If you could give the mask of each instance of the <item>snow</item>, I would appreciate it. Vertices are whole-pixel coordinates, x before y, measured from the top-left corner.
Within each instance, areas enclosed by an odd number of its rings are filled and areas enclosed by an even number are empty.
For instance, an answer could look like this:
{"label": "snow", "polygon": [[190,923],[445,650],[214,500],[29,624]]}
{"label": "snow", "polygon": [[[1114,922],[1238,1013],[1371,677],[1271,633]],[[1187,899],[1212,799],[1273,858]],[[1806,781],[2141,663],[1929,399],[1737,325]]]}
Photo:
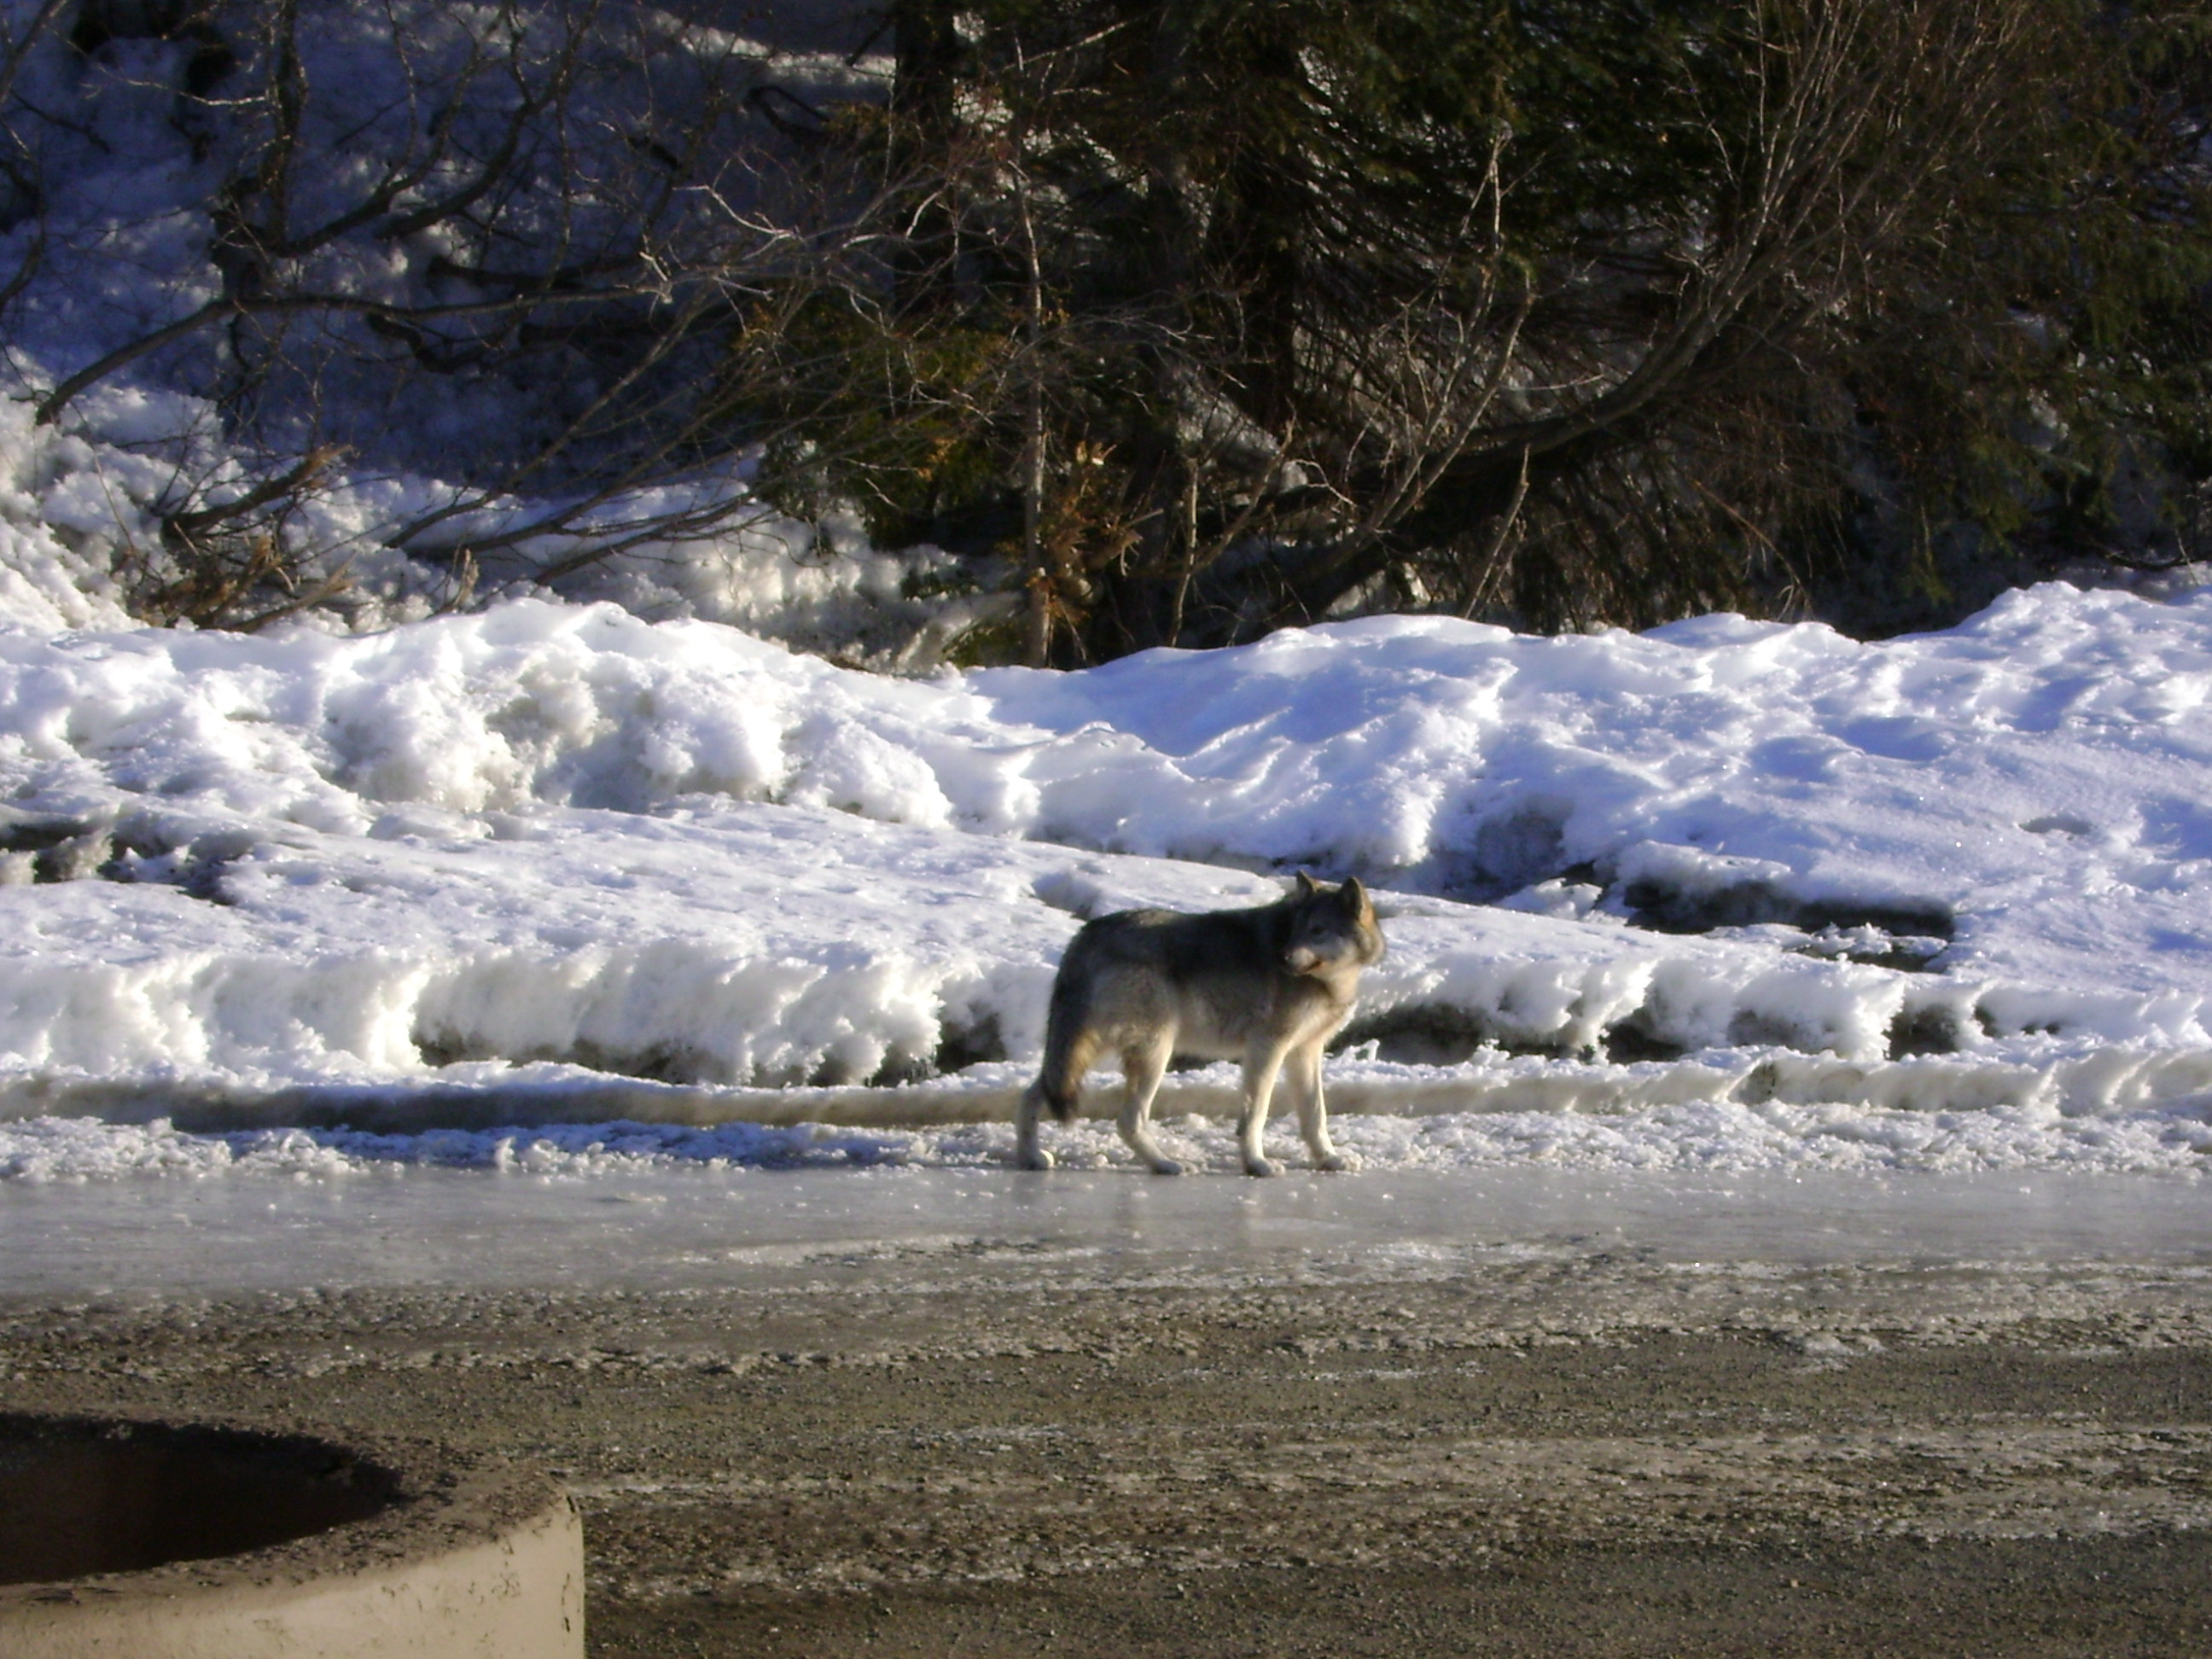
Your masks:
{"label": "snow", "polygon": [[[1193,908],[1266,902],[1297,868],[1372,884],[1390,944],[1329,1076],[1346,1144],[1376,1172],[1491,1168],[2193,1171],[2212,1137],[2212,592],[2020,591],[1946,633],[1863,644],[1822,627],[1705,616],[1655,630],[1536,639],[1442,617],[1374,617],[1283,632],[1236,651],[1145,653],[1081,673],[943,667],[959,629],[1003,614],[1005,598],[951,593],[936,550],[872,550],[848,522],[796,523],[750,496],[744,456],[616,498],[525,546],[465,605],[460,568],[397,550],[403,526],[441,511],[453,538],[559,520],[560,496],[471,500],[441,470],[460,445],[540,443],[585,391],[437,375],[372,389],[331,364],[317,433],[352,447],[293,522],[315,570],[350,575],[343,605],[250,636],[136,626],[123,588],[183,480],[224,497],[260,475],[211,397],[210,341],[135,362],[37,426],[28,398],[217,292],[206,204],[230,158],[174,119],[184,42],[32,52],[21,88],[83,121],[40,125],[46,222],[0,228],[0,273],[40,234],[52,244],[9,313],[16,397],[0,402],[0,1176],[15,1188],[135,1176],[310,1177],[451,1166],[564,1175],[708,1165],[996,1165],[1038,1043],[1054,962],[1083,918],[1139,903]],[[580,47],[576,167],[611,168],[642,100],[678,122],[707,62],[845,97],[880,95],[884,64],[678,26],[649,9]],[[413,88],[454,85],[467,52],[449,11],[412,32],[323,4],[301,9],[320,145],[349,167]],[[329,289],[419,298],[445,252],[435,232],[404,244],[340,238],[314,254]],[[1220,1070],[1171,1076],[1161,1104],[1183,1154],[1224,1169],[1235,1080]],[[539,589],[530,573],[656,515],[726,507],[711,529],[640,544]],[[559,201],[529,185],[503,222],[517,237],[587,244],[592,190]],[[299,180],[301,223],[356,205],[363,179],[335,162]],[[1119,1164],[1119,1144],[1094,1123],[1065,1132],[1063,1163]],[[739,235],[702,197],[671,235]],[[453,118],[499,128],[496,76]]]}
{"label": "snow", "polygon": [[[32,1182],[137,1172],[314,1174],[426,1164],[555,1171],[668,1164],[995,1163],[1038,1044],[1054,963],[1082,918],[1138,903],[1195,908],[1268,902],[1299,866],[1371,882],[1389,943],[1329,1078],[1346,1146],[1375,1170],[1488,1167],[2193,1170],[2212,1139],[2212,939],[2201,923],[2212,870],[2212,747],[2193,712],[2212,679],[2212,592],[2164,599],[2054,585],[2016,593],[1951,632],[1862,645],[1823,628],[1709,617],[1646,634],[1538,639],[1434,617],[1331,623],[1222,653],[1153,652],[1082,673],[1000,670],[900,678],[844,668],[720,624],[536,598],[351,635],[301,627],[251,636],[97,625],[0,631],[0,1171]],[[1227,1166],[1232,1072],[1172,1075],[1161,1111],[1200,1167]],[[1068,1162],[1115,1163],[1119,1143],[1094,1124],[1068,1133]]]}
{"label": "snow", "polygon": [[[1536,1166],[1600,1173],[1942,1174],[2076,1170],[2108,1174],[2193,1175],[2212,1135],[2200,1117],[2152,1111],[2069,1115],[2051,1104],[1897,1108],[1853,1103],[1746,1103],[1725,1098],[1587,1109],[1444,1111],[1428,1115],[1354,1114],[1335,1121],[1337,1145],[1370,1176]],[[422,1169],[465,1170],[550,1177],[647,1176],[690,1168],[719,1170],[1001,1169],[1012,1161],[1012,1129],[1000,1123],[909,1127],[726,1122],[702,1126],[623,1121],[388,1133],[355,1129],[271,1129],[191,1134],[162,1118],[141,1125],[47,1116],[0,1126],[0,1178],[46,1185],[138,1175],[334,1179]],[[1242,1170],[1231,1120],[1187,1112],[1164,1123],[1158,1139],[1185,1167],[1225,1176]],[[1102,1170],[1128,1165],[1128,1156],[1108,1123],[1082,1121],[1054,1143],[1063,1168]],[[1275,1155],[1296,1164],[1296,1135],[1281,1125],[1270,1133]]]}

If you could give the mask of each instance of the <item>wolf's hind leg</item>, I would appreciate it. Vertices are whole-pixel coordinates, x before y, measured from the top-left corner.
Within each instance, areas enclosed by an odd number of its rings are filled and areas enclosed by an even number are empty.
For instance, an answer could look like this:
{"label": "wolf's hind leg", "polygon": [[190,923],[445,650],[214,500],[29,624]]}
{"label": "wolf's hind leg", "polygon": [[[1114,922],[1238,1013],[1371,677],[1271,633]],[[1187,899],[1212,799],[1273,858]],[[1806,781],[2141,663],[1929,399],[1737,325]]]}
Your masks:
{"label": "wolf's hind leg", "polygon": [[1039,1121],[1044,1098],[1042,1083],[1033,1083],[1023,1094],[1018,1109],[1016,1162],[1018,1168],[1033,1170],[1048,1170],[1054,1167],[1053,1156],[1040,1146]]}
{"label": "wolf's hind leg", "polygon": [[1020,1168],[1042,1170],[1054,1167],[1054,1158],[1041,1146],[1038,1130],[1041,1115],[1048,1109],[1061,1123],[1072,1123],[1078,1114],[1082,1082],[1101,1044],[1096,1031],[1079,1028],[1070,1036],[1061,1024],[1058,1011],[1048,1026],[1045,1055],[1037,1078],[1024,1093],[1018,1109],[1016,1162]]}
{"label": "wolf's hind leg", "polygon": [[1124,1048],[1122,1058],[1125,1074],[1125,1093],[1118,1127],[1124,1139],[1154,1173],[1165,1176],[1180,1175],[1183,1166],[1164,1155],[1152,1135],[1149,1125],[1151,1108],[1172,1052],[1171,1038],[1156,1038],[1150,1042]]}
{"label": "wolf's hind leg", "polygon": [[1322,1077],[1322,1054],[1319,1042],[1314,1042],[1293,1050],[1285,1060],[1285,1079],[1294,1092],[1301,1133],[1316,1170],[1334,1171],[1353,1168],[1352,1162],[1336,1151],[1329,1136]]}
{"label": "wolf's hind leg", "polygon": [[1274,1086],[1285,1056],[1279,1048],[1248,1052],[1244,1070],[1245,1103],[1239,1127],[1240,1150],[1245,1171],[1252,1176],[1271,1176],[1281,1174],[1281,1166],[1264,1156],[1262,1143]]}

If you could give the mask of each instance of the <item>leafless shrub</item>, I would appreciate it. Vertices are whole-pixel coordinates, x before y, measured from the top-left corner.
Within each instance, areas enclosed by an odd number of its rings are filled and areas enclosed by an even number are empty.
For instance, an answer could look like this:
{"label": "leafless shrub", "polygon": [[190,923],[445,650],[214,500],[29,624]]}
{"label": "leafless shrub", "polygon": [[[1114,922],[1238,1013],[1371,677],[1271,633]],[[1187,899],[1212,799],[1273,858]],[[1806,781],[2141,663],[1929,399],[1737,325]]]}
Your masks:
{"label": "leafless shrub", "polygon": [[[583,0],[359,9],[334,0],[141,1],[136,23],[173,41],[161,88],[210,174],[201,287],[40,388],[39,418],[66,425],[103,389],[135,378],[191,392],[216,410],[226,461],[149,504],[167,527],[132,586],[147,613],[242,625],[331,597],[344,562],[315,497],[348,476],[440,477],[374,529],[379,544],[486,581],[556,580],[623,550],[711,536],[770,507],[806,517],[855,506],[883,544],[936,541],[1028,607],[999,653],[1074,663],[1157,643],[1214,644],[1367,605],[1417,605],[1553,627],[1649,621],[1713,605],[1788,611],[1863,563],[1877,582],[1938,589],[1937,543],[2082,534],[2123,455],[2188,477],[2206,400],[2170,368],[2212,255],[2201,164],[2203,40],[2154,4],[2120,16],[2079,0],[1723,0],[1656,27],[1639,6],[1595,0],[1566,35],[1552,10],[1142,0],[908,0],[852,17],[853,60],[806,71],[670,12]],[[40,137],[63,118],[10,90],[58,25],[51,4],[0,58],[0,173],[37,192]],[[2039,448],[2018,434],[2045,407],[2069,436]],[[374,60],[374,96],[332,70]],[[887,33],[883,73],[852,67]]]}
{"label": "leafless shrub", "polygon": [[343,564],[309,574],[299,544],[297,520],[304,505],[328,486],[329,474],[340,453],[327,447],[312,452],[290,470],[217,501],[196,489],[189,497],[200,504],[156,510],[159,549],[126,548],[117,574],[136,614],[165,625],[179,622],[247,631],[331,600],[350,586]]}
{"label": "leafless shrub", "polygon": [[[443,492],[376,527],[378,543],[429,560],[545,581],[629,548],[709,536],[763,510],[741,485],[742,458],[774,435],[732,425],[728,413],[750,367],[784,364],[750,343],[805,295],[842,282],[879,228],[882,181],[833,144],[757,50],[659,11],[580,0],[471,9],[389,4],[376,16],[329,0],[227,0],[190,20],[228,54],[218,74],[167,60],[179,125],[222,174],[198,208],[208,227],[206,293],[161,322],[129,331],[40,392],[38,421],[68,424],[95,389],[136,379],[190,391],[217,410],[226,466],[180,465],[154,511],[162,526],[160,550],[133,554],[129,588],[150,617],[246,625],[341,592],[345,548],[311,534],[309,503],[337,485],[331,458],[343,451],[356,477],[400,474],[442,480]],[[179,428],[171,446],[181,458],[204,447],[205,432]],[[365,63],[376,86],[350,84]]]}

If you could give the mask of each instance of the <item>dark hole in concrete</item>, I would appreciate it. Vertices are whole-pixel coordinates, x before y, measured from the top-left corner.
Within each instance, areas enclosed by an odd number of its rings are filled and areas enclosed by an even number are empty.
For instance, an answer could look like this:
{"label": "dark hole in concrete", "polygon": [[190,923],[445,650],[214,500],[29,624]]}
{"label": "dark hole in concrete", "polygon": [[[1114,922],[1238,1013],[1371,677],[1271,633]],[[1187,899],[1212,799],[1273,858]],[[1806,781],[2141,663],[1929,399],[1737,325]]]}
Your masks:
{"label": "dark hole in concrete", "polygon": [[169,1562],[216,1558],[264,1548],[374,1516],[397,1500],[397,1478],[338,1448],[314,1439],[207,1428],[87,1422],[0,1413],[0,1583],[36,1583],[148,1569]]}

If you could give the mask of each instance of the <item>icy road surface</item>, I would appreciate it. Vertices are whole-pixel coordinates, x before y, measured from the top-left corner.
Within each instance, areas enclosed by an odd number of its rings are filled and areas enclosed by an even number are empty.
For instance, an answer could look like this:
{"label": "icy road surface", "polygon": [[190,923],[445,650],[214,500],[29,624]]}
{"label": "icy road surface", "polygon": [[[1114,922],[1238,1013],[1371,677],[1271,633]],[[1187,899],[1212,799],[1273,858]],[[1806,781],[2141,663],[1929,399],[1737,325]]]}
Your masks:
{"label": "icy road surface", "polygon": [[1396,1171],[1385,1177],[1158,1181],[1121,1170],[1036,1176],[994,1170],[650,1170],[601,1178],[545,1178],[465,1170],[416,1169],[343,1182],[216,1181],[0,1186],[0,1249],[10,1297],[155,1299],[308,1289],[556,1289],[581,1294],[635,1289],[1044,1287],[1431,1280],[1521,1261],[1699,1272],[1769,1264],[1784,1272],[1847,1264],[1899,1272],[1964,1265],[1991,1271],[2098,1261],[2212,1272],[2212,1184],[2183,1179],[2071,1173],[1778,1174],[1759,1170],[1705,1177],[1580,1170]]}

